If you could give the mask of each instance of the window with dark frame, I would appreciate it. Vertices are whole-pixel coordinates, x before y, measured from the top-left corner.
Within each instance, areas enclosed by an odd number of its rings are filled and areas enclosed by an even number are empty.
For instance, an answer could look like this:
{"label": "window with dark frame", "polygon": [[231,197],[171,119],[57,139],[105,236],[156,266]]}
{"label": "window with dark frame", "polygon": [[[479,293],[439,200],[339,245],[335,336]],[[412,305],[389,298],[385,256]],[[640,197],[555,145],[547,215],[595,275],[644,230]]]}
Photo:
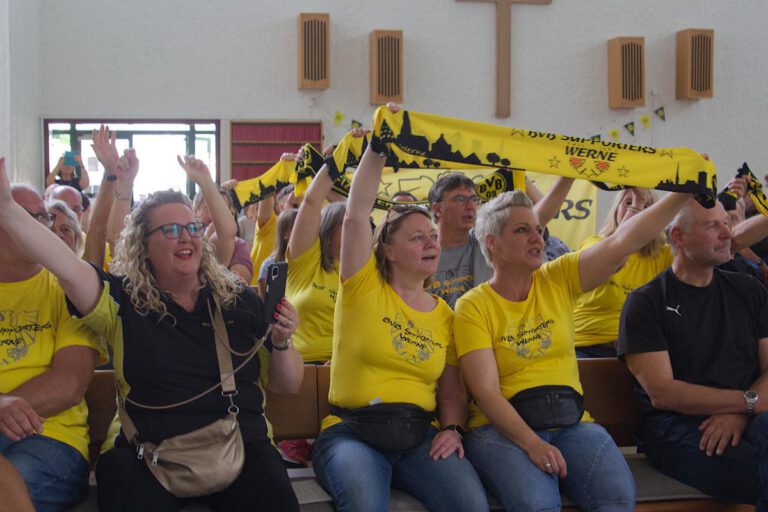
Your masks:
{"label": "window with dark frame", "polygon": [[215,181],[220,182],[220,121],[215,119],[150,120],[139,119],[44,119],[44,173],[47,177],[65,151],[72,151],[81,156],[90,176],[91,185],[86,191],[89,195],[95,193],[102,177],[103,169],[93,154],[90,144],[93,129],[97,129],[102,124],[108,125],[116,134],[116,141],[119,152],[131,146],[135,148],[142,167],[134,187],[137,200],[153,191],[165,188],[175,188],[183,191],[192,198],[195,193],[195,184],[188,180],[176,161],[175,154],[193,154],[207,163]]}

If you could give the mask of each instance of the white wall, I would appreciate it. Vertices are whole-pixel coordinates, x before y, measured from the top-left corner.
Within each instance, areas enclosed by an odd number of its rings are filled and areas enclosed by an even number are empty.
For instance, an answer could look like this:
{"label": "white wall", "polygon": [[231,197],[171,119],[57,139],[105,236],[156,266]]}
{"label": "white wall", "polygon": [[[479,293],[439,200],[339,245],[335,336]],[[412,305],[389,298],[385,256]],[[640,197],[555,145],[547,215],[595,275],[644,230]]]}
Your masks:
{"label": "white wall", "polygon": [[41,53],[40,16],[41,8],[39,0],[10,0],[10,11],[11,127],[11,144],[14,167],[19,181],[26,181],[40,189],[43,185],[41,111],[40,98],[42,82],[41,71]]}
{"label": "white wall", "polygon": [[[336,0],[273,2],[246,0],[102,0],[42,0],[40,36],[42,42],[41,117],[206,117],[228,119],[323,119],[327,143],[339,139],[348,126],[348,120],[338,127],[331,125],[334,110],[368,124],[374,108],[368,104],[368,36],[372,29],[403,29],[405,42],[405,101],[407,108],[517,127],[577,135],[604,133],[664,105],[668,121],[655,119],[651,129],[640,128],[633,139],[622,129],[622,141],[660,146],[686,146],[708,152],[719,166],[721,181],[745,160],[761,171],[767,156],[768,107],[761,90],[768,77],[768,39],[763,35],[768,1],[674,0],[554,0],[551,5],[513,5],[512,10],[512,118],[498,121],[494,116],[494,9],[492,4],[449,0],[359,0],[355,2]],[[675,101],[675,31],[687,28],[715,28],[715,99],[698,101]],[[615,111],[607,108],[607,39],[623,35],[646,37],[646,109]],[[331,88],[324,91],[299,91],[297,87],[297,16],[300,11],[331,13]],[[222,145],[223,175],[228,175],[227,138]]]}
{"label": "white wall", "polygon": [[[0,157],[9,155],[11,145],[10,140],[11,135],[10,120],[10,110],[11,106],[10,97],[10,59],[9,36],[9,7],[8,0],[0,0]],[[8,171],[11,172],[10,165],[10,161],[7,164]]]}

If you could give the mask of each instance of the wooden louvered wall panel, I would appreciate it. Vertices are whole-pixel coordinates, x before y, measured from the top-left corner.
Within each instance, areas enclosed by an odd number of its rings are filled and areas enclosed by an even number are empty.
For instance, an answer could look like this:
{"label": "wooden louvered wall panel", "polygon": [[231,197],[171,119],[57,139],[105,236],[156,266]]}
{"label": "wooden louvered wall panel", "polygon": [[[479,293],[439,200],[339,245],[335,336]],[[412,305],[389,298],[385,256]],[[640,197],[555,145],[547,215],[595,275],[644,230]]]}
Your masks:
{"label": "wooden louvered wall panel", "polygon": [[329,15],[317,13],[301,13],[299,17],[299,89],[327,89],[330,85],[330,42]]}
{"label": "wooden louvered wall panel", "polygon": [[697,99],[713,97],[714,30],[702,29],[689,29],[677,32],[677,64],[676,95],[677,99]]}
{"label": "wooden louvered wall panel", "polygon": [[613,109],[641,107],[645,105],[644,91],[645,87],[644,72],[644,37],[619,37],[609,40],[608,45],[609,95],[609,107]]}
{"label": "wooden louvered wall panel", "polygon": [[399,103],[403,102],[403,36],[402,31],[390,31],[376,30],[371,32],[370,41],[370,104],[379,105],[391,101]]}

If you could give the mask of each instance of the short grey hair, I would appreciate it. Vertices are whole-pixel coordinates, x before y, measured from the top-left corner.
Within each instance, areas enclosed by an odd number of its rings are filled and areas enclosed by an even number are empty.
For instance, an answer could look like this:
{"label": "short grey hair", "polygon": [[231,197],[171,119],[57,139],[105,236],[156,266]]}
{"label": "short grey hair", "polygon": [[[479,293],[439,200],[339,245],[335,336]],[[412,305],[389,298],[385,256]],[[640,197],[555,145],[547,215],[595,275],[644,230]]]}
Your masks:
{"label": "short grey hair", "polygon": [[[75,251],[78,255],[82,255],[84,240],[82,229],[75,212],[69,207],[67,203],[62,200],[56,199],[49,199],[45,204],[48,211],[57,215],[63,215],[66,219],[73,230],[75,237]],[[51,210],[56,210],[57,213],[51,212]],[[51,225],[51,230],[53,230],[53,225]]]}
{"label": "short grey hair", "polygon": [[510,214],[510,208],[515,207],[533,208],[533,204],[529,197],[522,191],[517,190],[506,192],[486,203],[478,210],[475,226],[475,236],[479,242],[481,251],[488,265],[492,267],[492,258],[485,242],[487,236],[492,235],[498,237],[501,233],[509,218]]}
{"label": "short grey hair", "polygon": [[673,254],[677,254],[678,249],[671,237],[671,231],[675,228],[677,228],[684,232],[687,232],[693,220],[692,206],[695,199],[691,198],[681,208],[665,228],[665,235],[668,244]]}

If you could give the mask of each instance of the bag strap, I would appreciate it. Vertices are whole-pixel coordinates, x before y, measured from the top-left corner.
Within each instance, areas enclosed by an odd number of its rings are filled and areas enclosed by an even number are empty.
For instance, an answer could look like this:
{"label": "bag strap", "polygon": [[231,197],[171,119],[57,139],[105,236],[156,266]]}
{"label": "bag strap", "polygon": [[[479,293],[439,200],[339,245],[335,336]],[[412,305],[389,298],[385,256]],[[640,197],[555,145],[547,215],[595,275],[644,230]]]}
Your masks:
{"label": "bag strap", "polygon": [[[235,351],[231,347],[218,300],[214,297],[214,302],[216,310],[214,315],[211,309],[210,302],[207,304],[214,332],[214,342],[216,350],[220,376],[220,381],[202,392],[188,399],[171,404],[153,406],[142,404],[122,395],[116,379],[115,384],[117,391],[116,397],[118,413],[122,427],[128,439],[133,442],[138,436],[138,431],[129,416],[125,407],[125,401],[143,409],[156,410],[164,410],[188,404],[205,396],[220,387],[222,388],[222,395],[229,397],[232,404],[229,409],[230,413],[236,414],[238,410],[231,398],[237,394],[234,375],[250,362],[271,333],[272,325],[269,326],[264,336],[254,344],[252,348],[242,353]],[[247,356],[243,362],[233,369],[231,354],[242,356]]]}

